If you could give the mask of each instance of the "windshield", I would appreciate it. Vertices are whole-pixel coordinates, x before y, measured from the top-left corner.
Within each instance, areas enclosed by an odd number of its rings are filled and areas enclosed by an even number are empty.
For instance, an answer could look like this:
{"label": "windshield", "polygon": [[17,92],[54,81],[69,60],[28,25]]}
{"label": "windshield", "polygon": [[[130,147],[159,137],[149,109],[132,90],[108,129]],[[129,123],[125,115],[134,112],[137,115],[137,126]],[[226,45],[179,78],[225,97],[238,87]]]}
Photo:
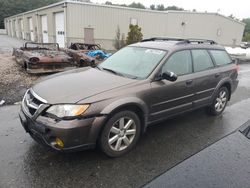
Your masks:
{"label": "windshield", "polygon": [[161,50],[144,48],[138,47],[126,47],[121,50],[117,52],[102,63],[99,66],[100,68],[112,71],[125,76],[127,75],[136,78],[147,78],[149,75],[154,69],[162,59],[165,56],[166,52]]}

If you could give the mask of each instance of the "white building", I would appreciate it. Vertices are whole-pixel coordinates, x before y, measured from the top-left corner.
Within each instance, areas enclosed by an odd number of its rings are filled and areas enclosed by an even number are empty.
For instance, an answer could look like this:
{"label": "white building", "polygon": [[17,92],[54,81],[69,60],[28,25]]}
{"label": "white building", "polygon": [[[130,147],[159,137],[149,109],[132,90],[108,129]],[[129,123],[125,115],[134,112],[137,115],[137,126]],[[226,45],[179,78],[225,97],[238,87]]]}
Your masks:
{"label": "white building", "polygon": [[66,0],[61,2],[6,18],[5,19],[5,25],[8,35],[15,37],[38,42],[58,42],[61,47],[67,46],[72,42],[94,42],[102,45],[103,48],[112,50],[116,31],[119,25],[121,32],[127,35],[129,24],[137,24],[141,27],[144,38],[162,36],[184,38],[212,39],[221,44],[230,46],[239,45],[241,41],[245,25],[241,22],[216,13],[205,13],[182,11],[157,11],[141,9],[137,9],[117,6],[102,5],[78,1],[70,1]]}

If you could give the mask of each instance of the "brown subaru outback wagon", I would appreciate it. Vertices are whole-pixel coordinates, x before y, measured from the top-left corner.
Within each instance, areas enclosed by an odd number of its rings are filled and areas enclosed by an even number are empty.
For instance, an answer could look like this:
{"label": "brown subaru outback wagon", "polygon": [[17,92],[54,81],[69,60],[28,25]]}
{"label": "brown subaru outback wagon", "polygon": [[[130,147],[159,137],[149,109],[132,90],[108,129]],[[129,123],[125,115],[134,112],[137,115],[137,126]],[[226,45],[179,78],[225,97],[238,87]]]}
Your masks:
{"label": "brown subaru outback wagon", "polygon": [[210,40],[179,39],[161,38],[151,38],[124,48],[113,55],[102,63],[95,67],[81,68],[50,76],[30,88],[26,93],[22,102],[20,114],[21,123],[27,132],[37,141],[59,151],[68,151],[92,148],[98,144],[104,153],[112,157],[118,157],[130,151],[136,144],[140,136],[148,126],[176,115],[202,107],[207,107],[210,114],[219,116],[224,110],[228,101],[238,85],[238,67],[229,56],[223,47]]}

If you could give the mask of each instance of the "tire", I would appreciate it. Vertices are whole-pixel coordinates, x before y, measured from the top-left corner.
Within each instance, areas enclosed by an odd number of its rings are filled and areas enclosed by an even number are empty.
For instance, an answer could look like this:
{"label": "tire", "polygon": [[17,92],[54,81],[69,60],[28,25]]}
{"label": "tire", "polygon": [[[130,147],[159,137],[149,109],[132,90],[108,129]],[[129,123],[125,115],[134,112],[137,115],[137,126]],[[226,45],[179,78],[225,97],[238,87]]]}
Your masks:
{"label": "tire", "polygon": [[141,128],[141,123],[139,118],[137,114],[131,111],[120,111],[112,116],[107,122],[104,128],[103,128],[99,142],[99,144],[102,150],[107,156],[112,157],[119,157],[129,152],[136,144],[140,136]]}
{"label": "tire", "polygon": [[221,115],[224,110],[227,104],[229,97],[229,92],[227,88],[225,87],[221,87],[216,94],[214,100],[213,98],[213,102],[211,106],[209,106],[208,111],[211,115],[216,116]]}

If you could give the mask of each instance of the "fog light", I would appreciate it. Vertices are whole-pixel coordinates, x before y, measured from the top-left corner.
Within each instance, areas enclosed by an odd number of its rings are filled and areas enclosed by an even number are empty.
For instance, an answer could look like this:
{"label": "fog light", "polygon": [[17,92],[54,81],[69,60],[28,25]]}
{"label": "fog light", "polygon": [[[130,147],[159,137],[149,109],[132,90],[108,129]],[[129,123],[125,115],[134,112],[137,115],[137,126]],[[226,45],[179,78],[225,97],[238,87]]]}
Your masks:
{"label": "fog light", "polygon": [[58,146],[62,148],[64,147],[64,144],[62,140],[58,138],[56,138],[54,142],[56,146]]}

